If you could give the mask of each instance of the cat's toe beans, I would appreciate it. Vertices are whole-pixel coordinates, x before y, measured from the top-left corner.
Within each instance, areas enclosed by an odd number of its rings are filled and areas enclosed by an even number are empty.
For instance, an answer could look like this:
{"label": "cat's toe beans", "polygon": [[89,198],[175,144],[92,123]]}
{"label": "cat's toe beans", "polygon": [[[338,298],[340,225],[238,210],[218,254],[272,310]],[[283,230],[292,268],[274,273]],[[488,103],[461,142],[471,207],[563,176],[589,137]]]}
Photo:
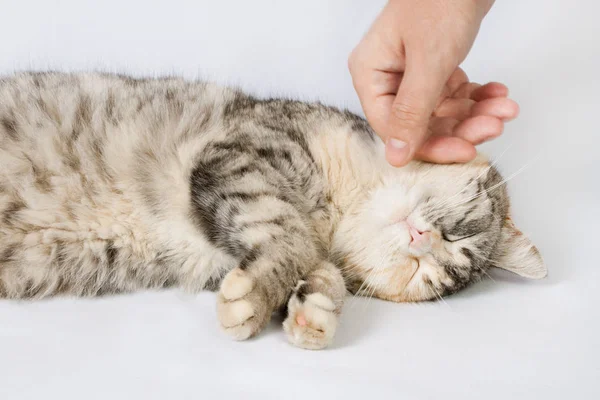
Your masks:
{"label": "cat's toe beans", "polygon": [[245,272],[239,268],[236,268],[226,275],[220,287],[220,291],[224,298],[228,300],[234,300],[239,299],[250,293],[254,286],[254,280]]}
{"label": "cat's toe beans", "polygon": [[229,328],[224,328],[225,333],[233,339],[235,340],[242,341],[248,339],[256,334],[257,332],[252,324],[244,324],[236,326]]}
{"label": "cat's toe beans", "polygon": [[218,308],[218,314],[219,320],[222,326],[227,329],[241,324],[254,316],[254,310],[251,303],[246,300],[237,300],[237,301],[221,303]]}
{"label": "cat's toe beans", "polygon": [[288,304],[288,316],[284,323],[284,329],[290,342],[299,347],[309,349],[321,349],[328,346],[332,342],[337,326],[338,315],[335,312],[335,305],[328,297],[320,293],[314,293],[305,297],[304,301],[300,301],[297,296],[293,295]]}
{"label": "cat's toe beans", "polygon": [[268,320],[268,306],[264,299],[255,288],[255,282],[253,278],[244,271],[238,268],[231,271],[224,279],[221,285],[217,303],[217,315],[222,329],[235,340],[244,340],[249,338],[260,332]]}
{"label": "cat's toe beans", "polygon": [[217,311],[219,322],[223,331],[236,340],[244,340],[249,338],[261,331],[265,323],[263,315],[260,310],[261,305],[254,302],[248,299],[243,299],[232,301],[228,301],[221,296],[219,296]]}

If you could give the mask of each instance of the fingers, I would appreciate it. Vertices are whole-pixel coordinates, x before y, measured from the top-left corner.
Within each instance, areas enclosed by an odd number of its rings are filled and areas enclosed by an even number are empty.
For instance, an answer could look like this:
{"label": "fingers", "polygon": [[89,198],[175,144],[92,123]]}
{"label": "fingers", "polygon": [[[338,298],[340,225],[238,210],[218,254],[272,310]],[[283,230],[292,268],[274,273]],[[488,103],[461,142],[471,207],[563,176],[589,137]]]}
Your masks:
{"label": "fingers", "polygon": [[476,157],[476,151],[474,145],[465,140],[457,137],[431,136],[416,153],[417,158],[424,161],[446,164],[449,163],[462,163],[470,161]]}
{"label": "fingers", "polygon": [[491,98],[508,96],[508,89],[504,84],[496,82],[490,82],[484,85],[469,81],[467,76],[461,68],[457,68],[452,74],[446,84],[440,100],[440,102],[447,98],[464,99],[470,99],[475,101],[479,101]]}
{"label": "fingers", "polygon": [[432,117],[430,122],[429,129],[432,136],[453,136],[455,128],[461,121],[451,117]]}
{"label": "fingers", "polygon": [[460,68],[457,68],[452,74],[448,80],[446,86],[448,90],[447,96],[449,96],[453,94],[460,88],[469,83],[468,77],[464,71]]}
{"label": "fingers", "polygon": [[[498,94],[507,93],[506,89],[503,85],[499,86],[490,86],[486,85],[475,89],[469,95],[478,99],[477,101],[471,98],[449,98],[443,101],[436,109],[433,115],[436,117],[451,117],[460,120],[464,120],[470,116],[487,115],[496,117],[506,121],[516,118],[519,112],[519,107],[513,100],[497,96]],[[474,84],[463,85],[463,89],[472,88]]]}
{"label": "fingers", "polygon": [[436,109],[440,106],[442,102],[451,97],[458,89],[464,85],[469,83],[468,78],[465,72],[461,68],[457,68],[452,74],[443,88],[442,92],[436,105]]}
{"label": "fingers", "polygon": [[504,124],[500,119],[490,116],[477,116],[468,118],[462,121],[449,117],[433,117],[430,123],[430,130],[432,133],[432,137],[451,136],[466,140],[472,144],[477,145],[497,137],[503,132]]}
{"label": "fingers", "polygon": [[404,165],[413,158],[439,163],[466,162],[472,159],[476,154],[474,146],[497,137],[502,133],[505,121],[515,118],[519,112],[519,106],[513,101],[506,98],[508,90],[505,85],[494,82],[483,85],[469,82],[465,73],[458,67],[445,82],[431,78],[440,75],[439,69],[433,68],[423,68],[423,61],[418,68],[414,65],[407,65],[403,72],[395,71],[372,70],[363,81],[352,78],[367,117],[374,129],[386,142],[386,157],[389,163],[396,166]]}
{"label": "fingers", "polygon": [[507,97],[509,93],[508,88],[504,85],[500,83],[496,82],[491,82],[484,85],[474,89],[470,94],[469,98],[475,101],[481,101],[490,98],[503,97]]}
{"label": "fingers", "polygon": [[476,116],[485,115],[495,117],[505,121],[511,120],[517,117],[519,112],[519,107],[517,103],[512,100],[505,98],[492,98],[483,100],[475,104],[471,109],[471,116]]}
{"label": "fingers", "polygon": [[459,98],[457,99],[451,98],[445,100],[438,106],[433,115],[436,117],[452,117],[459,120],[463,120],[467,118],[471,115],[471,108],[475,105],[475,101],[471,100],[467,98]]}
{"label": "fingers", "polygon": [[476,101],[484,100],[489,98],[502,97],[508,97],[508,88],[503,84],[495,82],[491,82],[484,85],[483,86],[477,83],[471,82],[465,82],[456,88],[456,90],[451,93],[451,98],[457,98],[470,99]]}
{"label": "fingers", "polygon": [[396,96],[392,103],[387,126],[386,157],[390,164],[399,167],[409,162],[427,139],[428,133],[428,126],[431,115],[449,74],[435,66],[427,68],[426,63],[413,62],[408,64]]}
{"label": "fingers", "polygon": [[500,119],[490,116],[476,116],[454,125],[452,135],[459,138],[466,140],[474,145],[477,145],[497,137],[503,132],[504,124]]}
{"label": "fingers", "polygon": [[465,82],[452,92],[449,97],[460,99],[458,98],[465,99],[470,99],[473,92],[482,87],[482,85],[477,83],[471,82]]}

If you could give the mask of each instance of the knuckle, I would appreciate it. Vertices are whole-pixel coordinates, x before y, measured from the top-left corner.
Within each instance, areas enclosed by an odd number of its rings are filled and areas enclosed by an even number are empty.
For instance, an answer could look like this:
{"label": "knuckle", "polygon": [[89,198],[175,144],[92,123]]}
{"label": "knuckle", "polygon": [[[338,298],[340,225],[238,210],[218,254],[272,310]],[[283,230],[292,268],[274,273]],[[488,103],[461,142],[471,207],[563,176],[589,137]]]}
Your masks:
{"label": "knuckle", "polygon": [[352,51],[349,55],[347,59],[347,66],[349,70],[352,70],[354,61],[354,55],[353,57],[354,51]]}
{"label": "knuckle", "polygon": [[418,107],[413,106],[409,103],[403,102],[393,103],[391,111],[394,118],[410,126],[419,126],[423,124],[424,120],[423,114]]}
{"label": "knuckle", "polygon": [[350,72],[352,73],[356,70],[357,60],[358,54],[357,56],[357,51],[355,48],[350,54],[348,57],[347,62],[347,66]]}

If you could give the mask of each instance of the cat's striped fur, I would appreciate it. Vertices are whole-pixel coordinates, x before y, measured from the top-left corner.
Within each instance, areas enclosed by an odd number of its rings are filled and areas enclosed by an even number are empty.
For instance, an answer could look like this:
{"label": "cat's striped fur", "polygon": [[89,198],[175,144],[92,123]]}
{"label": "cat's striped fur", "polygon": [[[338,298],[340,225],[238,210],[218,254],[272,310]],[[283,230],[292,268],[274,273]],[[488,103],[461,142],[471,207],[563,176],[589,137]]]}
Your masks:
{"label": "cat's striped fur", "polygon": [[[25,73],[0,79],[0,298],[37,298],[55,294],[86,296],[172,286],[194,290],[219,288],[218,313],[222,327],[238,340],[257,334],[275,311],[286,306],[289,314],[284,326],[291,341],[301,347],[321,348],[331,341],[347,288],[398,301],[431,299],[438,293],[451,293],[468,284],[493,264],[532,276],[542,276],[544,269],[534,247],[519,234],[508,218],[508,199],[498,173],[481,158],[464,166],[433,166],[417,163],[398,171],[384,164],[380,144],[364,120],[350,113],[321,105],[278,99],[260,100],[229,88],[174,78],[144,79],[98,74]],[[412,254],[405,237],[379,227],[381,221],[409,215],[406,208],[423,209],[417,219],[441,244],[444,233],[463,229],[463,237],[476,231],[480,238],[446,253],[434,246],[425,254]],[[461,198],[474,193],[480,196],[448,211],[438,199]],[[514,261],[505,243],[513,243],[521,258]],[[446,188],[448,177],[456,178],[453,192]],[[426,194],[419,182],[428,182],[434,191]]]}

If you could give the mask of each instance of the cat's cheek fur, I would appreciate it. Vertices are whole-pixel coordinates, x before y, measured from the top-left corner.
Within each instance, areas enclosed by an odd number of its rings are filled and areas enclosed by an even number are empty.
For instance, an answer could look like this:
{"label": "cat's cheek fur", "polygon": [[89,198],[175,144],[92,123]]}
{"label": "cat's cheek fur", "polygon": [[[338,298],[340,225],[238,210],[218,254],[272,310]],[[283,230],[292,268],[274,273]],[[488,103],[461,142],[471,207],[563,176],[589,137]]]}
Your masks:
{"label": "cat's cheek fur", "polygon": [[284,329],[287,335],[289,342],[298,347],[308,349],[315,350],[322,349],[330,345],[334,337],[338,322],[338,316],[335,311],[336,307],[333,301],[326,296],[320,293],[312,293],[305,297],[303,302],[295,293],[290,299],[288,306],[288,315],[283,324]]}

